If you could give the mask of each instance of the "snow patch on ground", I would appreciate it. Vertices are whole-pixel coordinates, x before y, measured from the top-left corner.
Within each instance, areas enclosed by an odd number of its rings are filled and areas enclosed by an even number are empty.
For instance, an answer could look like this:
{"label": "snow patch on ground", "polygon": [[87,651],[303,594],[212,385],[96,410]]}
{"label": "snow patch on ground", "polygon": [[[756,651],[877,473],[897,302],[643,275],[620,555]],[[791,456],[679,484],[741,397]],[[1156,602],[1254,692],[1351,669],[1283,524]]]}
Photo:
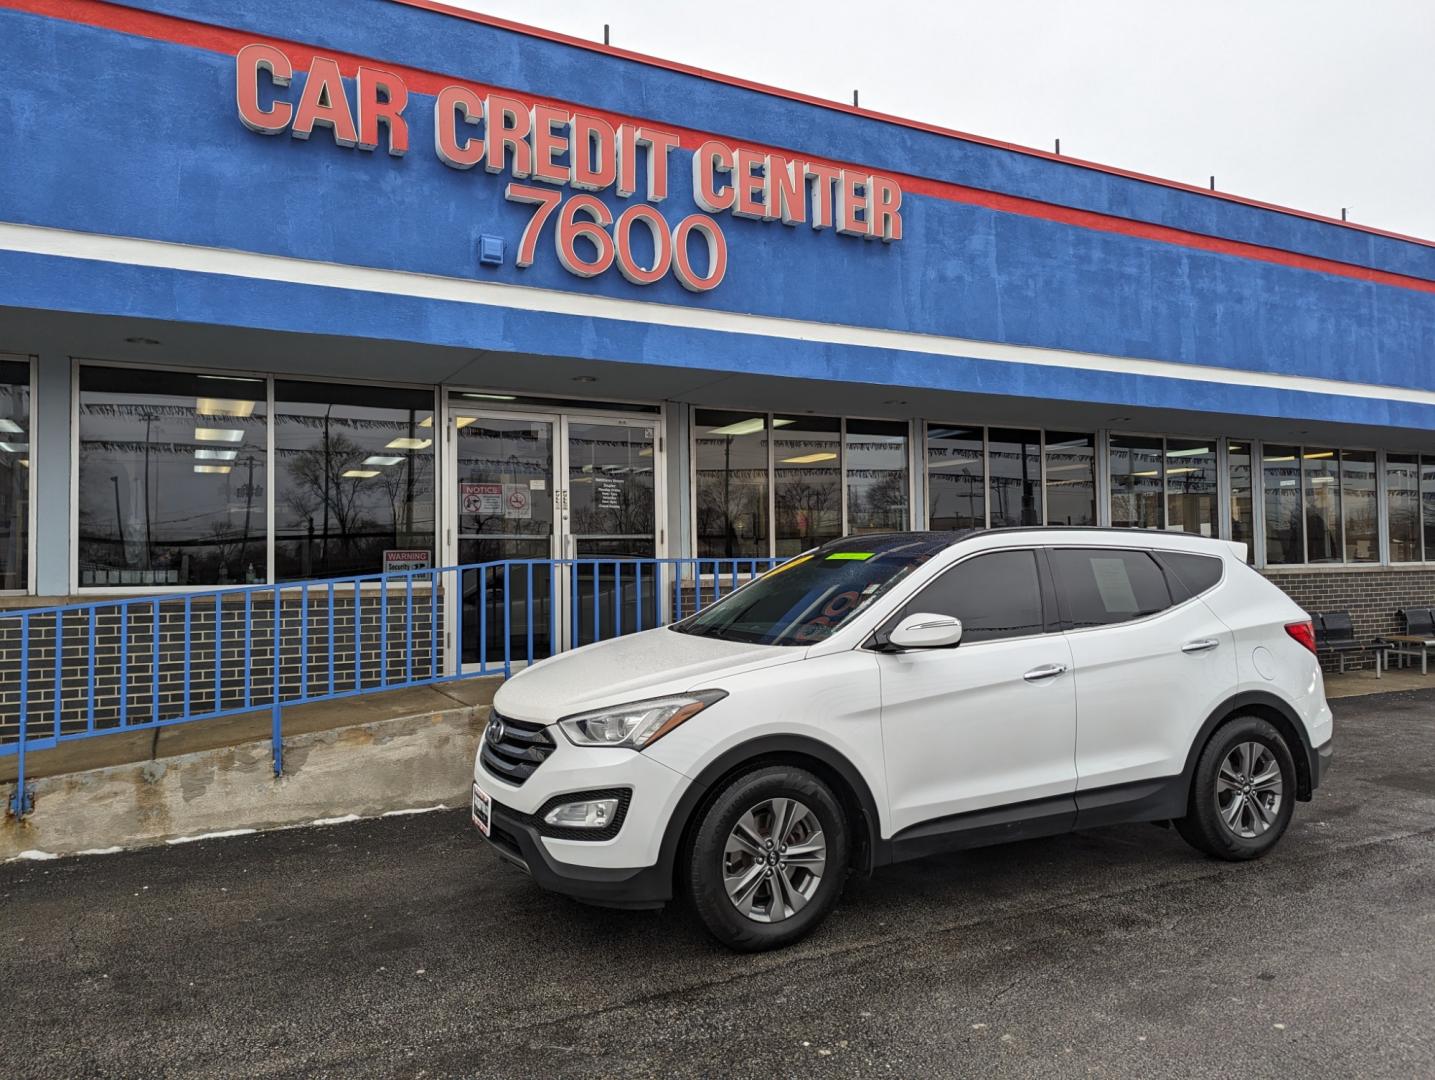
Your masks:
{"label": "snow patch on ground", "polygon": [[394,810],[385,812],[379,816],[383,817],[404,816],[446,810],[450,808],[446,804],[438,804],[433,806],[417,808]]}
{"label": "snow patch on ground", "polygon": [[232,837],[237,836],[255,834],[258,830],[254,828],[243,828],[239,829],[217,831],[193,836],[185,836],[168,839],[166,843],[172,845],[194,842],[211,839]]}
{"label": "snow patch on ground", "polygon": [[354,822],[360,820],[359,815],[351,813],[349,814],[337,817],[315,819],[305,825],[295,827],[320,826],[327,826]]}
{"label": "snow patch on ground", "polygon": [[25,850],[12,857],[12,859],[5,861],[45,861],[57,859],[61,856],[53,853],[37,850]]}

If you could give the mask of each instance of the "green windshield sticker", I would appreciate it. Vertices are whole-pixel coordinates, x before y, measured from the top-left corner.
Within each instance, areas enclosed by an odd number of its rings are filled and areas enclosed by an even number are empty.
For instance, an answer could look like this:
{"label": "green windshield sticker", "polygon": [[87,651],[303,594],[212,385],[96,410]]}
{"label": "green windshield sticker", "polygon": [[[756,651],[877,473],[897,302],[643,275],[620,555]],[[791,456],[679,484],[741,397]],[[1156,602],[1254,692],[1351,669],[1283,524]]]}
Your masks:
{"label": "green windshield sticker", "polygon": [[864,561],[873,557],[875,553],[871,552],[834,552],[825,557],[828,560],[841,560]]}

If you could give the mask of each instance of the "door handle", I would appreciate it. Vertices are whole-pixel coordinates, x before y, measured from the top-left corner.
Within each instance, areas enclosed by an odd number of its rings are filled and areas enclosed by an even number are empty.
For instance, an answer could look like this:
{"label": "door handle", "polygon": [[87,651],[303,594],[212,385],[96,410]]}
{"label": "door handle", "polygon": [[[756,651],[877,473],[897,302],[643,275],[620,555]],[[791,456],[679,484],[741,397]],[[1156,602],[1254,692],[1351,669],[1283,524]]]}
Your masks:
{"label": "door handle", "polygon": [[1066,672],[1067,665],[1052,664],[1035,668],[1025,673],[1023,679],[1029,682],[1036,682],[1056,677]]}
{"label": "door handle", "polygon": [[1181,647],[1181,651],[1188,654],[1204,652],[1216,648],[1220,643],[1218,639],[1212,638],[1191,641],[1185,644]]}

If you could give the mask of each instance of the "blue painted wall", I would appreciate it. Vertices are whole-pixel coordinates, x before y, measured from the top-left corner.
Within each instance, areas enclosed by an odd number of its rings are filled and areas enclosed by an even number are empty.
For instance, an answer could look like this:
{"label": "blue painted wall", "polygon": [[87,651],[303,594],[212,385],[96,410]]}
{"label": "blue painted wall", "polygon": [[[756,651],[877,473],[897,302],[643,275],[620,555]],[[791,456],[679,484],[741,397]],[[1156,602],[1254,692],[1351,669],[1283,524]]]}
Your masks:
{"label": "blue painted wall", "polygon": [[[904,204],[906,239],[890,245],[718,215],[730,248],[729,278],[714,292],[695,297],[670,281],[646,288],[629,285],[616,271],[582,280],[559,268],[546,232],[536,266],[518,271],[510,254],[530,211],[501,198],[506,177],[447,169],[432,153],[432,99],[415,93],[407,110],[413,150],[403,160],[336,147],[322,130],[309,143],[251,133],[234,116],[232,57],[29,15],[0,10],[0,61],[12,90],[0,118],[0,144],[13,149],[0,164],[0,220],[727,310],[1234,368],[1435,389],[1435,294],[1189,249],[911,194]],[[812,153],[1434,279],[1435,250],[786,101],[377,0],[355,0],[338,19],[333,5],[312,0],[254,0],[241,6],[210,0],[167,0],[147,7],[625,113]],[[63,272],[4,280],[8,302],[34,306],[256,325],[479,345],[490,323],[443,316],[441,333],[411,304],[378,305],[401,324],[376,327],[331,290],[315,290],[295,309],[277,313],[258,298],[263,291],[184,282],[180,294],[128,293],[130,274],[80,273],[93,287],[81,294]],[[499,318],[506,348],[617,359],[640,336],[645,355],[663,335],[602,324],[574,336],[552,318]],[[1135,404],[1167,394],[1133,378],[1023,379],[1007,365],[986,365],[979,379],[959,362],[933,358],[959,382],[995,392],[1084,397],[1099,383],[1103,400]],[[821,350],[761,346],[739,356],[731,336],[666,342],[715,350],[704,366],[844,378]],[[672,153],[673,195],[661,208],[671,221],[692,209],[685,153]],[[478,268],[475,251],[481,232],[509,238],[510,260],[501,269]],[[1362,404],[1362,422],[1410,423],[1416,416]],[[1284,415],[1341,417],[1321,397]],[[867,356],[864,363],[892,364],[876,381],[898,382],[899,359]],[[1274,396],[1257,409],[1278,416],[1300,396]],[[102,119],[115,101],[130,101],[122,126]],[[0,275],[29,273],[25,259],[5,258]]]}

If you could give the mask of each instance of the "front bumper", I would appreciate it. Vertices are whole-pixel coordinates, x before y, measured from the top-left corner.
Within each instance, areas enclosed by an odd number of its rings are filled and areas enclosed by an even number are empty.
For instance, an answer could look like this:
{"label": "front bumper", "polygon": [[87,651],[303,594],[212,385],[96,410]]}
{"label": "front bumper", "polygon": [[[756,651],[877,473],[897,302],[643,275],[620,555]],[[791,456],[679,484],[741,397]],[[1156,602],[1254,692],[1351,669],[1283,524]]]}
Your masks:
{"label": "front bumper", "polygon": [[[596,904],[629,907],[659,907],[673,897],[671,857],[664,859],[664,839],[677,805],[691,783],[686,776],[638,751],[573,746],[563,735],[555,735],[556,746],[526,780],[516,784],[487,770],[480,753],[475,759],[474,780],[493,801],[490,843],[501,857],[525,870],[541,887]],[[587,835],[575,830],[558,830],[542,824],[541,813],[569,795],[576,797],[625,792],[619,824],[611,833]]]}
{"label": "front bumper", "polygon": [[660,865],[637,869],[574,865],[555,860],[544,847],[544,839],[530,817],[515,811],[494,800],[491,805],[489,844],[501,858],[529,874],[540,887],[600,906],[639,909],[661,907],[672,898],[672,874]]}

